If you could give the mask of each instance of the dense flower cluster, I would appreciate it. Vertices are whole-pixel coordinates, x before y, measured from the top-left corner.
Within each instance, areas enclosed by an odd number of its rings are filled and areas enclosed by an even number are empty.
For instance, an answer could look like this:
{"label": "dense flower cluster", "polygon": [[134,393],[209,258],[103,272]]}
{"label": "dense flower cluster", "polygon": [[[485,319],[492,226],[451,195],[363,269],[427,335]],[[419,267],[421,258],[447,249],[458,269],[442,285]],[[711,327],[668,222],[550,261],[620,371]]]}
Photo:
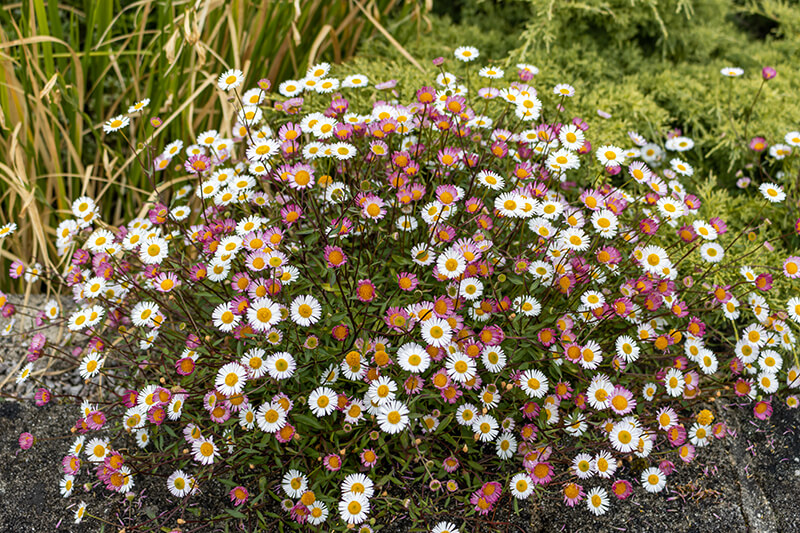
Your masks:
{"label": "dense flower cluster", "polygon": [[[70,290],[78,309],[61,318],[55,301],[36,317],[40,325],[63,319],[76,338],[88,340],[73,353],[85,380],[117,388],[115,397],[84,402],[74,430],[79,434],[63,460],[62,495],[69,496],[79,479],[125,494],[139,475],[161,475],[174,498],[190,498],[215,478],[227,481],[231,502],[242,513],[266,508],[269,490],[283,497],[284,519],[299,524],[354,524],[369,532],[368,517],[401,501],[389,494],[401,473],[420,482],[429,493],[459,497],[472,515],[487,515],[503,497],[530,498],[537,486],[597,515],[633,493],[634,483],[653,493],[663,490],[675,465],[729,432],[707,407],[722,392],[755,401],[755,416],[769,417],[773,393],[800,385],[793,330],[800,321],[800,297],[787,300],[772,286],[796,287],[800,257],[782,257],[783,269],[748,266],[751,243],[720,218],[704,215],[701,200],[686,188],[695,170],[681,155],[694,147],[691,138],[672,134],[663,146],[631,131],[630,146],[592,145],[585,120],[565,117],[575,88],[563,83],[542,94],[531,85],[538,71],[533,65],[517,64],[517,81],[507,84],[503,70],[487,65],[476,75],[441,69],[437,78],[402,101],[392,81],[376,85],[386,95],[368,108],[353,109],[369,82],[365,76],[331,77],[329,64],[314,65],[303,79],[283,81],[274,96],[266,80],[242,92],[243,73],[223,72],[217,85],[235,101],[235,124],[200,133],[191,145],[175,139],[152,159],[152,176],[185,172],[185,186],[160,195],[143,216],[119,228],[105,226],[91,197],[78,198],[58,231],[57,245],[72,261],[61,275],[17,263],[10,275],[59,278]],[[763,210],[778,209],[785,196],[779,184],[761,185]],[[27,370],[50,349],[42,335],[32,339]],[[455,58],[468,63],[480,57],[476,48],[460,47]],[[109,133],[124,127],[128,118],[120,115],[104,125]],[[622,461],[640,457],[648,466],[636,471]],[[735,341],[727,346],[718,328],[735,331]],[[457,525],[442,521],[432,531],[457,531]]]}

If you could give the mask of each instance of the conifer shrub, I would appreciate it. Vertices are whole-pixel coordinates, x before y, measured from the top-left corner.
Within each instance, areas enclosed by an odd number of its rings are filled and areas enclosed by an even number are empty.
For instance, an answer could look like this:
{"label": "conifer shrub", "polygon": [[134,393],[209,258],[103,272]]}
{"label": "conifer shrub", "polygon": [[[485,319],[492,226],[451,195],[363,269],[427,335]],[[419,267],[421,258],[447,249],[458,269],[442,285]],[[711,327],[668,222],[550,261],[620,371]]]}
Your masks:
{"label": "conifer shrub", "polygon": [[[713,171],[717,184],[736,192],[738,179],[769,157],[769,145],[784,144],[784,135],[800,125],[800,107],[795,96],[800,74],[794,66],[800,59],[800,10],[796,1],[662,0],[590,0],[583,2],[552,2],[545,0],[521,0],[508,2],[490,1],[465,1],[446,10],[439,3],[435,7],[458,22],[453,25],[448,17],[435,19],[429,38],[409,44],[409,51],[419,57],[432,57],[453,48],[467,36],[491,57],[501,58],[496,65],[507,70],[520,61],[538,67],[537,80],[550,86],[567,81],[579,91],[573,107],[607,142],[623,143],[632,128],[663,143],[667,133],[676,128],[693,138],[697,147],[689,162],[704,176]],[[355,60],[363,70],[383,68],[381,63],[401,64],[399,56],[385,44],[369,41]],[[719,76],[719,70],[731,66],[743,68],[745,74],[733,83]],[[774,67],[779,74],[760,90],[764,65]],[[757,138],[767,139],[767,150],[753,151],[749,145]],[[753,181],[781,179],[773,175]],[[598,111],[609,117],[598,120]]]}

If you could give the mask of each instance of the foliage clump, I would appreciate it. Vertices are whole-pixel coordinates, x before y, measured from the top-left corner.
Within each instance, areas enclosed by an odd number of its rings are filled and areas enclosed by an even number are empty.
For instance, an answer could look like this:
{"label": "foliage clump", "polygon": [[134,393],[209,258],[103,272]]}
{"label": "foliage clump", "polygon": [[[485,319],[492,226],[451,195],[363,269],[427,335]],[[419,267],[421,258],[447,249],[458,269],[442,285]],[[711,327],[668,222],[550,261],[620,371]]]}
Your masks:
{"label": "foliage clump", "polygon": [[[412,90],[359,73],[333,78],[328,64],[313,65],[302,79],[283,81],[275,94],[266,78],[244,91],[240,70],[220,74],[217,87],[234,106],[233,122],[151,151],[142,168],[153,185],[179,179],[181,186],[158,186],[142,214],[115,228],[104,223],[93,198],[79,197],[58,230],[57,248],[70,264],[58,272],[14,263],[11,276],[63,285],[77,303],[76,311],[41,310],[37,323],[64,323],[73,334],[77,349],[70,353],[34,335],[21,382],[41,357],[71,358],[92,387],[73,429],[79,434],[63,459],[62,494],[70,497],[76,483],[91,483],[124,496],[145,476],[157,476],[180,509],[214,482],[226,485],[232,506],[225,518],[264,528],[279,521],[301,528],[376,529],[397,511],[431,524],[437,508],[458,505],[467,531],[503,502],[551,496],[599,515],[637,490],[662,491],[675,467],[729,432],[710,409],[722,394],[753,402],[755,417],[768,418],[774,396],[800,385],[795,330],[800,322],[800,300],[795,296],[800,258],[785,252],[766,219],[784,215],[785,189],[766,179],[743,203],[754,210],[752,219],[721,218],[723,198],[711,190],[693,191],[695,140],[673,131],[658,139],[628,130],[624,143],[606,141],[571,108],[580,91],[570,84],[541,82],[533,65],[470,67],[481,56],[478,48],[457,47],[454,60],[434,59],[438,74]],[[124,134],[127,116],[105,122],[106,132]],[[175,526],[153,518],[139,529]],[[427,507],[421,511],[405,494],[411,490]],[[456,525],[443,521],[433,531],[455,531]],[[18,312],[6,302],[4,316]],[[37,402],[52,401],[45,390]]]}

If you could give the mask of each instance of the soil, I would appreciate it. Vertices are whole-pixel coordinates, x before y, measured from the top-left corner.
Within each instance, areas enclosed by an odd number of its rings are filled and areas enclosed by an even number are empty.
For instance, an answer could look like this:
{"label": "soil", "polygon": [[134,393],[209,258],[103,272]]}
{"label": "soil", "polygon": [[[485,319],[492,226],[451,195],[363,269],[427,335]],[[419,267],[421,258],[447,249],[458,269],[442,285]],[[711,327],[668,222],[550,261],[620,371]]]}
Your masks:
{"label": "soil", "polygon": [[[716,416],[728,425],[733,435],[698,451],[697,459],[689,465],[678,464],[662,493],[650,494],[642,489],[630,465],[623,466],[616,476],[630,480],[635,494],[625,502],[612,501],[609,513],[599,517],[590,516],[583,502],[571,509],[555,496],[526,502],[515,512],[511,496],[506,492],[494,512],[485,517],[441,513],[429,518],[429,527],[441,520],[453,521],[463,533],[625,532],[682,533],[800,533],[800,419],[800,412],[778,403],[770,420],[760,421],[753,417],[751,407],[725,406]],[[35,387],[29,382],[16,386],[14,376],[25,357],[26,348],[12,337],[0,337],[0,383],[5,382],[3,392],[26,400],[22,403],[0,399],[0,533],[119,532],[135,517],[136,524],[151,520],[148,531],[178,529],[194,533],[228,530],[204,525],[210,518],[224,514],[227,496],[221,484],[206,485],[185,509],[167,491],[164,480],[137,476],[136,497],[130,503],[110,498],[103,487],[88,491],[77,485],[72,497],[64,500],[59,493],[60,461],[75,438],[70,430],[77,416],[77,407],[52,403],[39,409],[32,402]],[[74,367],[59,361],[38,373],[48,387],[59,395],[80,395],[84,384]],[[414,528],[408,514],[399,513],[374,528],[382,533],[403,533],[430,530]],[[88,518],[78,525],[72,520],[77,500],[86,502],[88,513],[105,521]],[[24,430],[35,434],[37,441],[30,450],[20,450],[17,439]],[[413,497],[415,486],[405,493],[391,495],[402,498]],[[273,521],[268,530],[278,532],[280,524]],[[270,511],[282,515],[276,501]],[[253,526],[242,526],[235,531],[251,531]],[[49,330],[44,333],[55,338],[55,331]]]}
{"label": "soil", "polygon": [[[592,517],[581,503],[572,510],[556,499],[529,502],[515,514],[508,494],[494,512],[480,522],[457,515],[438,515],[431,523],[447,518],[460,526],[463,533],[615,532],[782,533],[800,532],[797,520],[800,501],[800,411],[777,405],[770,421],[755,421],[749,408],[730,407],[719,415],[736,434],[699,451],[698,458],[690,465],[677,464],[677,471],[668,478],[667,490],[658,494],[648,494],[639,487],[627,466],[620,470],[620,477],[631,479],[635,487],[633,497],[625,502],[612,501],[610,511],[602,517]],[[0,408],[0,533],[57,532],[119,532],[125,516],[135,516],[140,523],[149,516],[157,518],[161,526],[178,527],[178,517],[188,521],[183,530],[197,529],[197,522],[224,512],[220,504],[226,500],[223,487],[211,487],[182,513],[165,514],[176,505],[162,483],[144,481],[143,495],[122,506],[105,498],[105,488],[65,500],[59,494],[60,460],[74,437],[69,431],[74,419],[75,407],[54,405],[38,408],[29,403],[2,401]],[[377,531],[385,533],[402,533],[414,531],[407,515],[399,514]],[[89,513],[107,519],[108,525],[89,519],[80,524],[73,523],[74,502],[81,499],[87,503]],[[22,431],[30,431],[38,438],[31,450],[21,451],[16,440]],[[76,486],[76,494],[84,491],[83,486]],[[198,531],[218,531],[210,527]]]}

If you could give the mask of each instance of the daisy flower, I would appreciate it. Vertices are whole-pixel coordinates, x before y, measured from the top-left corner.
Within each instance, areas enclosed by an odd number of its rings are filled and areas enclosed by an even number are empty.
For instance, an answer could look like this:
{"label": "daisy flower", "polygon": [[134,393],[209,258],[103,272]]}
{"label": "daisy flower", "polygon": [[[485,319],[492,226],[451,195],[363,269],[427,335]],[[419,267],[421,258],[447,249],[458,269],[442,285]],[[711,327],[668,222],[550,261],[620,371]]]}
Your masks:
{"label": "daisy flower", "polygon": [[342,483],[341,487],[342,495],[344,496],[348,494],[362,494],[371,499],[374,494],[374,482],[362,473],[354,473],[346,476]]}
{"label": "daisy flower", "polygon": [[504,70],[493,67],[486,66],[486,67],[481,68],[478,74],[482,77],[490,79],[501,79],[504,74]]}
{"label": "daisy flower", "polygon": [[475,361],[459,351],[448,356],[445,366],[448,376],[456,382],[463,383],[473,379],[476,375],[476,368]]}
{"label": "daisy flower", "polygon": [[367,86],[369,82],[368,77],[362,74],[353,74],[345,77],[341,84],[342,88],[354,88],[363,87]]}
{"label": "daisy flower", "polygon": [[521,472],[512,477],[509,483],[509,487],[510,491],[514,497],[521,500],[526,499],[532,494],[534,485],[531,481],[530,477],[526,472]]}
{"label": "daisy flower", "polygon": [[573,151],[580,149],[584,145],[585,137],[584,132],[576,126],[571,124],[562,128],[559,133],[559,140],[564,148]]}
{"label": "daisy flower", "polygon": [[461,404],[456,411],[456,420],[460,425],[465,426],[472,426],[476,417],[479,412],[475,406],[469,403]]}
{"label": "daisy flower", "polygon": [[209,465],[214,463],[215,457],[219,456],[220,454],[218,449],[214,443],[212,437],[202,438],[192,443],[192,451],[194,460],[204,465]]}
{"label": "daisy flower", "polygon": [[371,402],[379,406],[382,406],[395,399],[397,388],[397,384],[392,379],[387,376],[380,376],[379,378],[371,382],[367,393]]}
{"label": "daisy flower", "polygon": [[352,493],[347,493],[339,503],[339,511],[342,519],[349,524],[358,524],[366,520],[370,509],[370,504],[368,499],[364,494]]}
{"label": "daisy flower", "polygon": [[643,398],[648,401],[652,401],[658,389],[657,384],[649,382],[643,386],[642,393]]}
{"label": "daisy flower", "polygon": [[515,115],[520,119],[527,122],[535,120],[539,118],[542,108],[542,102],[536,96],[525,96],[519,95],[515,109]]}
{"label": "daisy flower", "polygon": [[256,423],[261,430],[267,433],[276,433],[287,424],[286,412],[282,406],[277,402],[262,404],[256,412]]}
{"label": "daisy flower", "polygon": [[504,179],[498,174],[492,171],[486,170],[482,170],[477,174],[476,178],[479,185],[483,186],[495,191],[502,190],[505,185]]}
{"label": "daisy flower", "polygon": [[72,493],[74,486],[74,475],[65,475],[60,482],[60,492],[63,497],[69,497]]}
{"label": "daisy flower", "polygon": [[481,353],[481,358],[482,362],[488,371],[495,373],[499,372],[506,366],[507,358],[503,350],[500,346],[486,346]]}
{"label": "daisy flower", "polygon": [[99,352],[95,352],[87,355],[81,362],[79,369],[81,377],[86,380],[96,376],[100,371],[103,365],[104,360]]}
{"label": "daisy flower", "polygon": [[331,93],[339,88],[340,83],[338,79],[334,78],[327,78],[325,79],[320,79],[314,88],[315,91],[320,94],[327,94]]}
{"label": "daisy flower", "polygon": [[581,453],[576,455],[572,462],[572,472],[580,479],[587,479],[594,474],[594,462],[591,455],[587,453]]}
{"label": "daisy flower", "polygon": [[688,433],[690,441],[694,446],[699,447],[707,446],[710,442],[711,431],[709,426],[703,425],[698,423],[694,423]]}
{"label": "daisy flower", "polygon": [[154,302],[145,301],[137,303],[133,308],[131,312],[131,320],[135,326],[148,328],[154,325],[153,319],[158,315],[160,307]]}
{"label": "daisy flower", "polygon": [[430,365],[430,356],[424,348],[418,344],[414,343],[407,343],[399,348],[396,354],[399,366],[405,371],[415,373],[421,373],[428,369]]}
{"label": "daisy flower", "polygon": [[466,261],[461,253],[458,251],[451,249],[439,255],[439,256],[436,260],[437,269],[439,273],[449,279],[453,279],[461,275],[466,269]]}
{"label": "daisy flower", "polygon": [[670,197],[662,197],[657,201],[656,206],[660,214],[671,219],[676,219],[681,217],[687,212],[683,203]]}
{"label": "daisy flower", "polygon": [[305,493],[308,488],[308,481],[307,476],[298,470],[292,469],[285,473],[282,479],[282,488],[289,498],[300,498]]}
{"label": "daisy flower", "polygon": [[478,49],[474,47],[468,46],[459,46],[454,52],[454,56],[459,60],[465,62],[470,62],[476,59],[480,55]]}
{"label": "daisy flower", "polygon": [[668,394],[673,397],[677,397],[682,395],[685,384],[684,377],[680,370],[674,368],[670,368],[665,375],[664,380],[665,387]]}
{"label": "daisy flower", "polygon": [[722,69],[721,68],[720,72],[723,76],[730,77],[738,77],[744,74],[744,70],[738,67],[726,67]]}
{"label": "daisy flower", "polygon": [[787,302],[787,312],[790,318],[796,323],[800,324],[800,297],[791,297]]}
{"label": "daisy flower", "polygon": [[549,386],[549,382],[546,376],[541,371],[534,369],[528,369],[520,375],[520,386],[527,395],[534,398],[542,398],[547,393]]}
{"label": "daisy flower", "polygon": [[106,134],[114,132],[119,130],[129,125],[130,119],[123,115],[117,115],[103,124],[103,129]]}
{"label": "daisy flower", "polygon": [[617,216],[611,211],[607,209],[601,209],[592,213],[591,222],[596,231],[604,238],[612,238],[617,234],[618,222]]}
{"label": "daisy flower", "polygon": [[565,248],[576,251],[584,251],[590,247],[590,238],[581,228],[569,228],[560,233],[560,241]]}
{"label": "daisy flower", "polygon": [[490,415],[481,415],[476,418],[472,425],[473,432],[477,433],[481,442],[490,442],[495,439],[499,432],[499,426],[495,418]]}
{"label": "daisy flower", "polygon": [[620,166],[624,161],[624,153],[622,149],[612,145],[603,145],[598,148],[596,152],[596,157],[601,164],[607,168]]}
{"label": "daisy flower", "polygon": [[160,264],[167,256],[169,251],[168,246],[168,242],[162,238],[153,236],[144,240],[140,248],[139,257],[142,262],[146,264]]}
{"label": "daisy flower", "polygon": [[782,187],[772,183],[763,183],[759,186],[759,190],[765,199],[772,203],[779,203],[786,199],[786,195]]}
{"label": "daisy flower", "polygon": [[242,71],[235,69],[229,69],[218,76],[218,87],[222,90],[231,90],[237,88],[245,80]]}
{"label": "daisy flower", "polygon": [[20,384],[27,380],[33,368],[33,364],[29,362],[21,368],[16,378],[16,384]]}
{"label": "daisy flower", "polygon": [[102,462],[108,453],[109,449],[109,445],[108,441],[98,438],[94,438],[89,440],[85,447],[85,451],[88,457],[89,461],[96,463]]}
{"label": "daisy flower", "polygon": [[326,521],[329,513],[328,509],[324,502],[316,501],[307,507],[309,515],[308,516],[308,520],[309,524],[314,525],[320,525]]}
{"label": "daisy flower", "polygon": [[131,114],[140,111],[148,106],[150,102],[150,98],[145,98],[145,99],[138,101],[132,105],[128,109],[128,113]]}
{"label": "daisy flower", "polygon": [[593,459],[593,469],[599,477],[606,479],[610,478],[615,472],[617,468],[617,462],[614,458],[611,453],[603,449],[602,451],[598,452]]}
{"label": "daisy flower", "polygon": [[348,143],[342,142],[331,145],[331,149],[334,156],[338,160],[342,161],[350,159],[356,155],[356,148],[352,145]]}
{"label": "daisy flower", "polygon": [[639,439],[642,435],[641,430],[629,422],[617,422],[614,426],[609,436],[609,440],[615,449],[623,453],[628,453],[636,449]]}
{"label": "daisy flower", "polygon": [[452,338],[452,329],[447,321],[437,317],[427,318],[427,319],[420,323],[421,334],[426,343],[433,346],[440,347],[448,345]]}
{"label": "daisy flower", "polygon": [[603,488],[599,487],[593,487],[586,495],[587,507],[590,512],[597,516],[605,514],[609,507],[609,499],[607,491]]}
{"label": "daisy flower", "polygon": [[288,98],[294,97],[302,92],[303,88],[301,84],[297,81],[293,80],[286,80],[279,85],[278,89],[280,94]]}
{"label": "daisy flower", "polygon": [[539,74],[539,69],[535,66],[530,64],[520,63],[515,65],[518,70],[528,73],[532,75],[536,75]]}
{"label": "daisy flower", "polygon": [[556,85],[553,89],[553,93],[558,96],[566,97],[570,97],[574,96],[575,92],[574,87],[568,84],[562,83]]}
{"label": "daisy flower", "polygon": [[632,393],[623,387],[618,386],[613,391],[609,399],[609,406],[617,415],[624,415],[630,413],[636,406],[636,401],[634,398]]}
{"label": "daisy flower", "polygon": [[770,370],[765,370],[760,373],[757,377],[757,382],[759,387],[767,394],[771,394],[777,391],[779,384],[779,382],[776,374]]}
{"label": "daisy flower", "polygon": [[648,272],[654,274],[658,274],[663,267],[670,264],[669,258],[664,249],[654,245],[649,245],[641,250],[641,254],[640,263],[643,269]]}
{"label": "daisy flower", "polygon": [[[288,379],[293,375],[296,368],[296,363],[292,355],[287,352],[279,352],[270,355],[263,363],[263,366],[272,378],[277,380]],[[252,363],[252,356],[249,361]]]}
{"label": "daisy flower", "polygon": [[396,400],[390,400],[380,407],[377,416],[377,421],[382,431],[392,434],[398,433],[406,428],[409,422],[409,410],[407,406],[401,402]]}
{"label": "daisy flower", "polygon": [[703,244],[700,248],[700,254],[702,258],[706,261],[710,263],[717,263],[721,261],[725,255],[722,246],[715,242],[708,242]]}
{"label": "daisy flower", "polygon": [[191,478],[183,471],[179,469],[173,472],[167,479],[167,487],[171,494],[177,497],[182,498],[191,492],[191,487],[193,483],[190,483]]}
{"label": "daisy flower", "polygon": [[79,524],[85,515],[87,506],[85,502],[80,502],[74,514],[74,523]]}
{"label": "daisy flower", "polygon": [[280,306],[268,298],[258,298],[252,302],[250,306],[247,310],[247,317],[248,321],[254,330],[258,332],[265,332],[280,321],[281,315]]}
{"label": "daisy flower", "polygon": [[212,313],[212,319],[214,326],[223,332],[230,332],[238,325],[241,319],[239,315],[234,314],[229,303],[222,303],[215,308]]}
{"label": "daisy flower", "polygon": [[669,150],[673,151],[684,152],[689,150],[694,147],[694,142],[691,138],[684,136],[676,136],[678,137],[673,137],[667,140],[665,147]]}
{"label": "daisy flower", "polygon": [[330,414],[337,407],[337,395],[335,391],[327,387],[318,387],[311,392],[308,399],[308,404],[313,414],[319,418]]}
{"label": "daisy flower", "polygon": [[695,170],[689,164],[682,160],[678,158],[673,158],[670,162],[671,168],[678,174],[685,176],[692,176]]}
{"label": "daisy flower", "polygon": [[230,362],[222,366],[218,371],[215,382],[216,389],[223,394],[228,397],[236,395],[242,392],[247,378],[247,372],[244,366],[237,362]]}
{"label": "daisy flower", "polygon": [[443,521],[438,523],[431,529],[431,533],[461,533],[454,523]]}
{"label": "daisy flower", "polygon": [[495,442],[495,447],[498,457],[504,460],[510,459],[517,450],[517,441],[510,432],[504,432]]}

